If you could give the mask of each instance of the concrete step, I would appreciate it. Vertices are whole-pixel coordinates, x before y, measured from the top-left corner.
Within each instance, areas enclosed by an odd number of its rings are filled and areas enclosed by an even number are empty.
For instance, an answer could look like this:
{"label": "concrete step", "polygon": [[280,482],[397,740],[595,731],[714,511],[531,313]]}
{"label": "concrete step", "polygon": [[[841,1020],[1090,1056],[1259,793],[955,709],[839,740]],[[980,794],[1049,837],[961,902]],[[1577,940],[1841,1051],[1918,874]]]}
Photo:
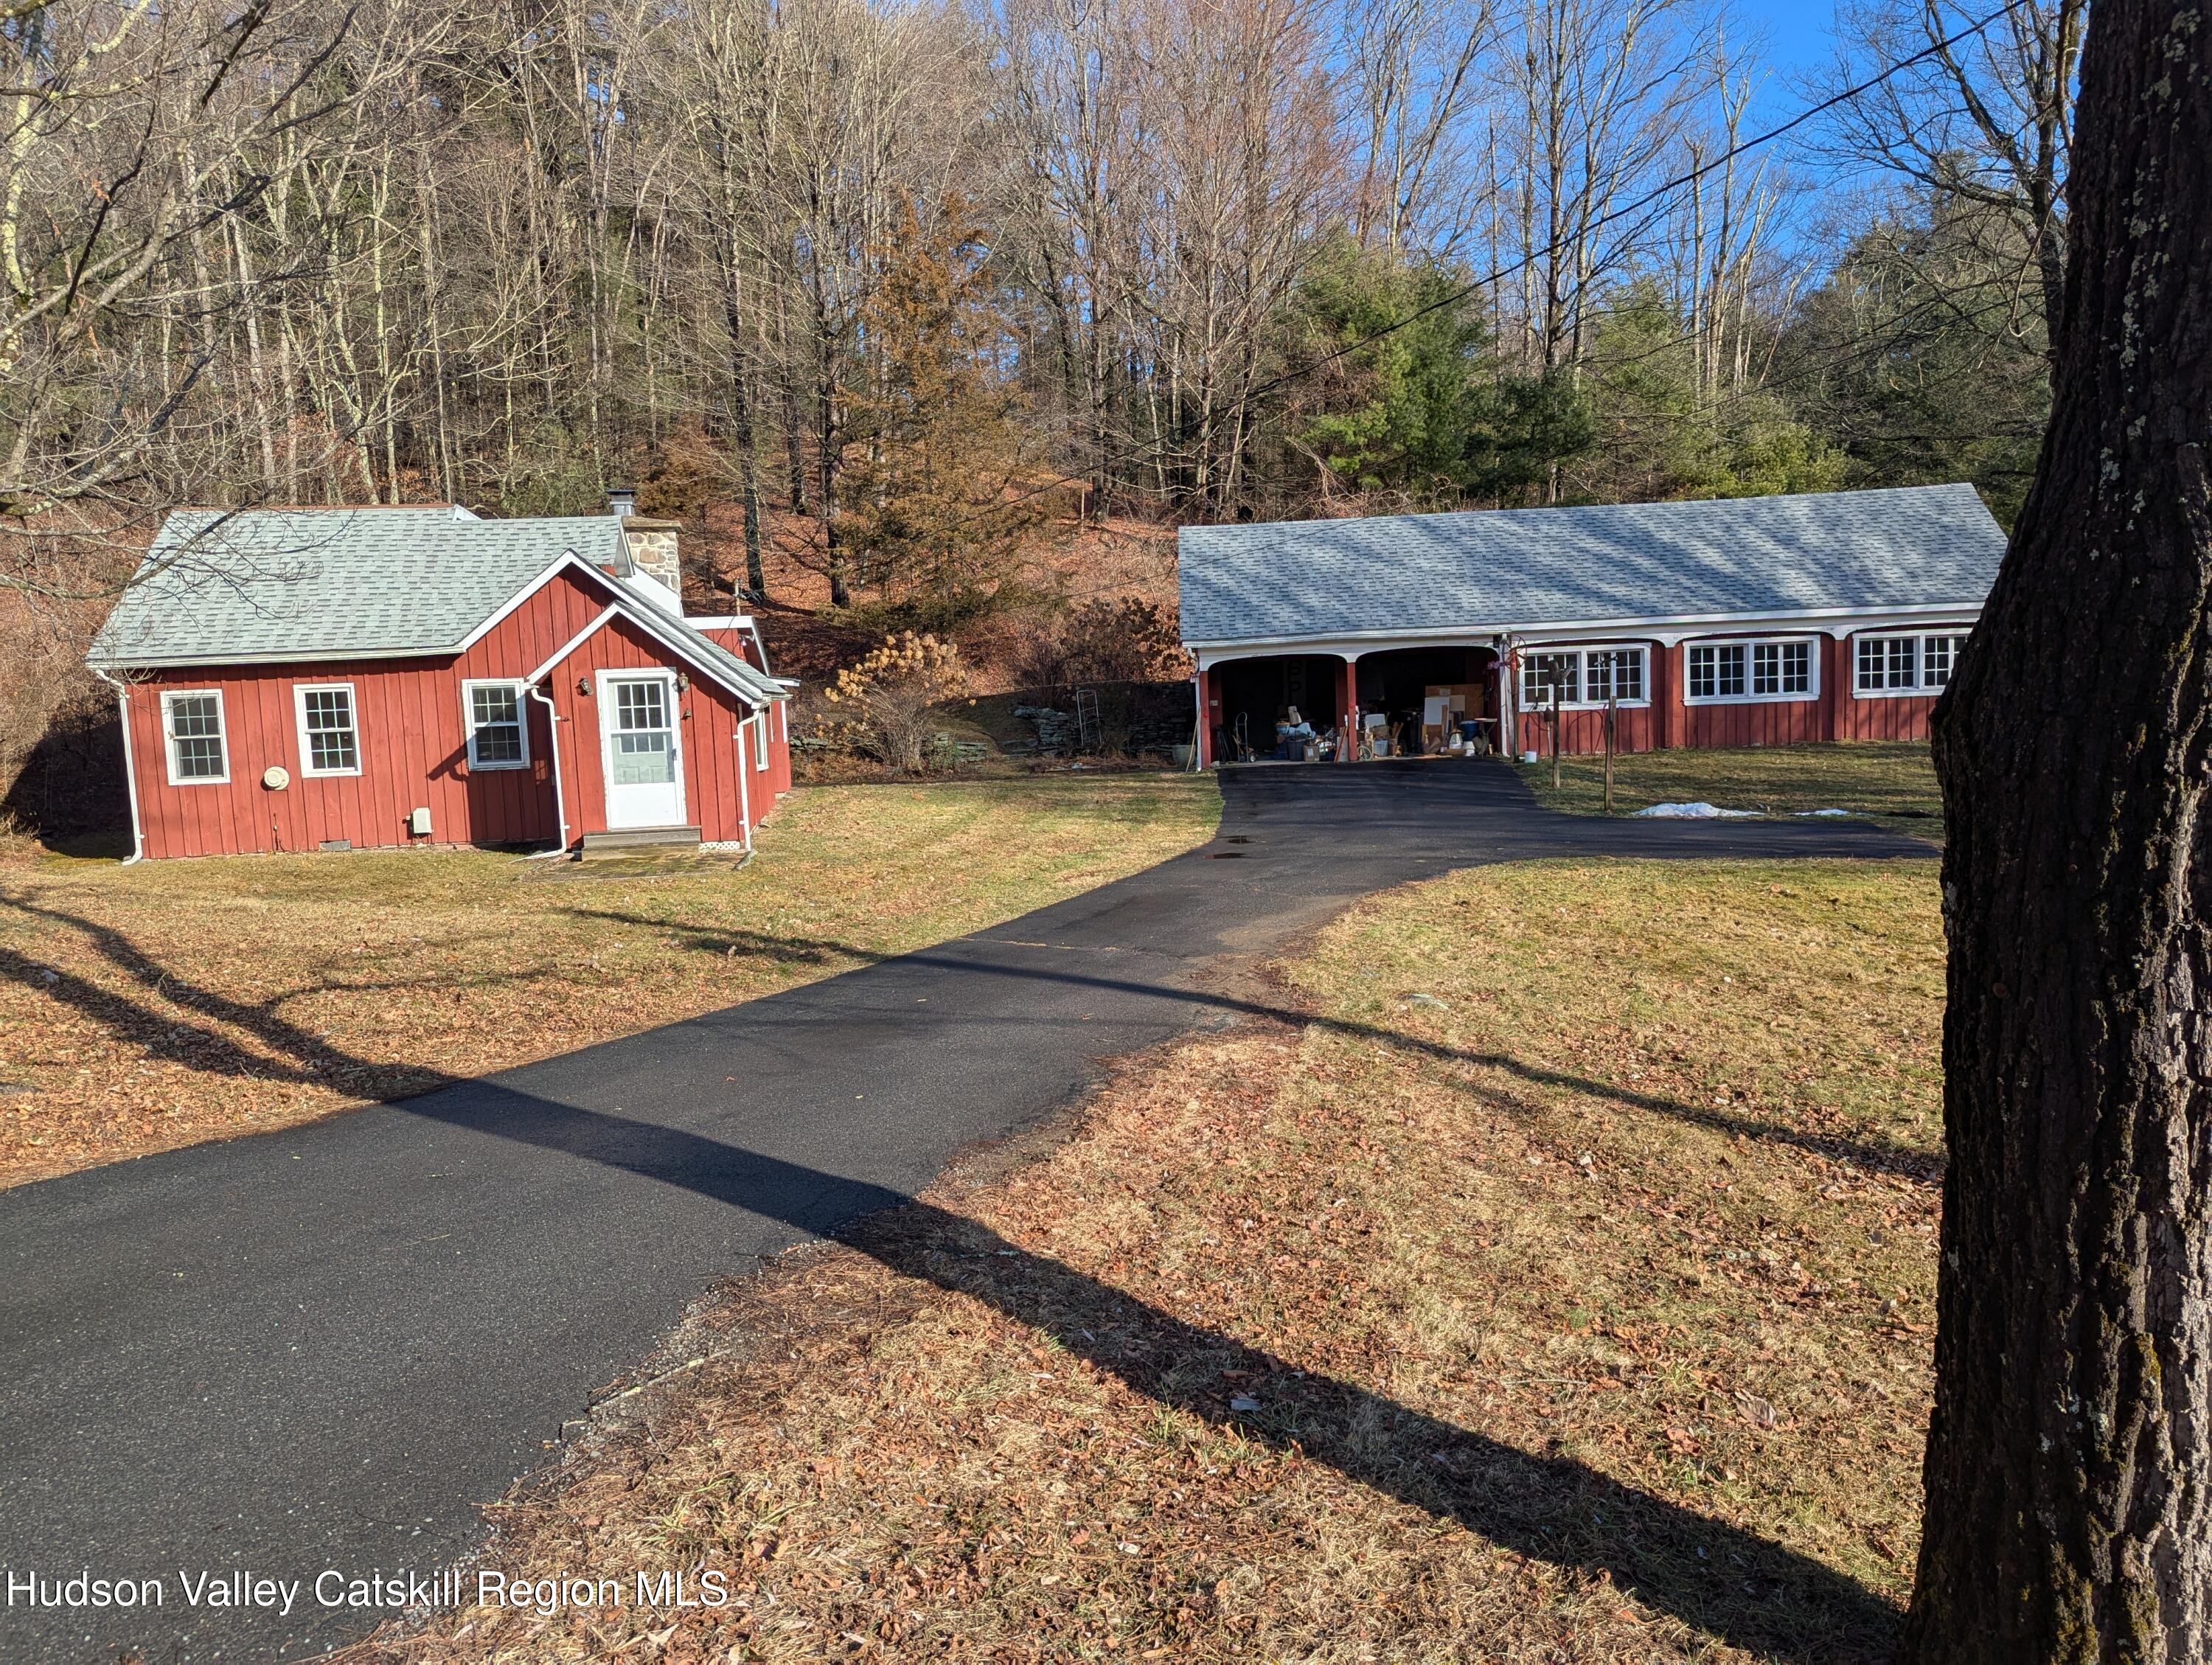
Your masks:
{"label": "concrete step", "polygon": [[702,842],[701,828],[694,826],[630,829],[584,834],[580,842],[580,855],[584,860],[684,847],[697,847]]}

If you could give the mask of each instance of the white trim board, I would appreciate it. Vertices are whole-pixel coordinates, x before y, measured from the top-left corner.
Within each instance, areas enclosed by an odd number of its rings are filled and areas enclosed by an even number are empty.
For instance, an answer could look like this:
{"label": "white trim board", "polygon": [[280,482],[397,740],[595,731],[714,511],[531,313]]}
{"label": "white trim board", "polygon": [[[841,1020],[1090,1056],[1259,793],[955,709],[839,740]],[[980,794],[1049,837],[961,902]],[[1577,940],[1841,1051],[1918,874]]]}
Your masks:
{"label": "white trim board", "polygon": [[[165,784],[173,788],[228,784],[232,775],[233,750],[229,740],[226,703],[222,688],[187,688],[161,689],[157,711],[164,753]],[[171,702],[179,698],[211,697],[216,701],[216,738],[222,749],[223,768],[221,775],[180,777],[177,772],[176,739],[171,720]]]}
{"label": "white trim board", "polygon": [[1336,635],[1183,641],[1202,670],[1236,659],[1304,653],[1356,659],[1365,653],[1417,647],[1534,647],[1629,635],[1670,647],[1713,633],[1849,635],[1870,629],[1903,629],[1923,623],[1929,629],[1972,627],[1983,608],[1980,603],[1942,603],[1922,606],[1549,621],[1511,624],[1486,623],[1455,629],[1400,629]]}
{"label": "white trim board", "polygon": [[[350,681],[301,682],[293,684],[299,768],[302,779],[356,778],[363,774],[365,748],[357,690]],[[347,727],[344,731],[350,738],[355,763],[349,768],[325,769],[314,765],[312,736],[307,721],[307,696],[312,693],[343,692],[346,697]]]}

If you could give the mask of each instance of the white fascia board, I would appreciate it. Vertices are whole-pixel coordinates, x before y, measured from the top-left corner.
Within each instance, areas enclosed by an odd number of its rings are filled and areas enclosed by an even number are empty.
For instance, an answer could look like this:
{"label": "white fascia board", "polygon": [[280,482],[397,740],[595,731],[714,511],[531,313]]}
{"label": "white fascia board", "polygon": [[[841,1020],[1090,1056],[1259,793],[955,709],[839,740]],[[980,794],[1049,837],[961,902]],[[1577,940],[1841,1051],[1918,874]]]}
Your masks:
{"label": "white fascia board", "polygon": [[1717,630],[1755,631],[1768,629],[1835,633],[1891,623],[1973,622],[1983,610],[1980,602],[1875,608],[1806,610],[1802,611],[1662,616],[1480,624],[1455,629],[1396,629],[1346,635],[1183,641],[1202,668],[1237,658],[1298,653],[1356,658],[1364,653],[1413,646],[1493,646],[1506,638],[1523,647],[1539,641],[1627,635],[1670,645]]}
{"label": "white fascia board", "polygon": [[119,671],[216,668],[234,665],[275,665],[290,664],[327,665],[360,661],[451,658],[455,650],[449,647],[407,647],[385,649],[313,648],[179,656],[88,656],[87,664]]}
{"label": "white fascia board", "polygon": [[611,603],[588,624],[535,669],[519,679],[524,685],[534,685],[546,677],[554,668],[569,657],[610,620],[620,615],[622,611],[618,604]]}
{"label": "white fascia board", "polygon": [[629,586],[634,592],[649,603],[660,612],[682,618],[682,600],[680,595],[671,590],[665,583],[640,569],[635,569],[621,580]]}
{"label": "white fascia board", "polygon": [[615,586],[613,601],[594,620],[526,678],[533,684],[573,653],[592,635],[617,617],[629,620],[700,673],[757,709],[769,700],[787,697],[780,688],[764,696],[761,690],[731,677],[726,669],[702,657],[692,644],[669,632],[654,611],[619,586]]}

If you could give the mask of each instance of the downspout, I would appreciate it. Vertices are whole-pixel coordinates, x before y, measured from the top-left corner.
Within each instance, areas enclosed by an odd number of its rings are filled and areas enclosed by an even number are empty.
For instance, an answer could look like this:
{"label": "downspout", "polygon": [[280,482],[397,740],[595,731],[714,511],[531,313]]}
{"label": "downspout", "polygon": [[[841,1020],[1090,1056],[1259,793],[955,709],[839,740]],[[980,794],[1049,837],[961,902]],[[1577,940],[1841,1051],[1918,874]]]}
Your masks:
{"label": "downspout", "polygon": [[133,850],[121,865],[133,865],[143,860],[143,837],[137,781],[127,687],[95,665],[88,665],[95,677],[117,690],[128,798],[131,820]]}
{"label": "downspout", "polygon": [[757,721],[763,725],[764,734],[767,718],[765,711],[757,710],[754,716],[741,722],[738,734],[739,754],[738,760],[740,793],[741,825],[741,846],[749,858],[752,853],[750,808],[749,776],[754,769],[752,751],[745,729]]}
{"label": "downspout", "polygon": [[562,719],[549,696],[534,684],[526,690],[531,697],[544,706],[549,716],[549,745],[559,829],[558,841],[555,851],[542,853],[527,859],[542,860],[567,854],[568,845],[568,828],[565,811],[565,798],[559,753],[558,723]]}

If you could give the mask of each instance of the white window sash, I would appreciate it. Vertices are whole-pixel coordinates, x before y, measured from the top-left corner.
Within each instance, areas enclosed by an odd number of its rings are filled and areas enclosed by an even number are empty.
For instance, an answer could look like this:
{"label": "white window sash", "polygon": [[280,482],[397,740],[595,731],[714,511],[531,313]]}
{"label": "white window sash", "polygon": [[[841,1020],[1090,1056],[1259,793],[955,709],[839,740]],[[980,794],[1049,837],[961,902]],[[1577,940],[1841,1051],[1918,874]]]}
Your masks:
{"label": "white window sash", "polygon": [[[461,683],[461,703],[468,767],[471,773],[523,769],[531,763],[527,696],[523,684],[505,679],[468,679]],[[477,689],[495,689],[513,693],[520,756],[514,759],[481,760],[478,754],[478,736],[483,728],[510,726],[505,724],[480,725],[476,717],[475,693]]]}
{"label": "white window sash", "polygon": [[[357,698],[352,684],[294,684],[300,767],[303,778],[356,777],[362,775],[363,761],[360,718]],[[309,695],[342,692],[346,697],[346,727],[311,731],[308,721]],[[314,762],[313,735],[319,732],[327,736],[343,732],[349,738],[354,761],[350,767],[318,767]]]}
{"label": "white window sash", "polygon": [[1592,697],[1589,660],[1595,655],[1621,654],[1635,655],[1636,681],[1642,692],[1635,698],[1622,697],[1614,702],[1618,709],[1644,708],[1650,704],[1650,661],[1648,644],[1630,642],[1600,642],[1585,645],[1522,647],[1518,687],[1520,709],[1524,714],[1541,716],[1553,708],[1548,688],[1538,686],[1531,676],[1535,659],[1565,659],[1572,661],[1571,678],[1576,698],[1562,697],[1558,704],[1562,712],[1603,710],[1608,703],[1604,697]]}
{"label": "white window sash", "polygon": [[[162,691],[161,710],[168,784],[173,787],[228,784],[231,777],[226,707],[222,689],[179,689]],[[173,716],[173,702],[179,700],[212,698],[216,705],[216,738],[223,763],[219,775],[186,776],[180,773],[179,751]]]}
{"label": "white window sash", "polygon": [[[1864,634],[1852,638],[1853,696],[1862,699],[1920,697],[1928,699],[1939,695],[1956,671],[1960,652],[1968,632],[1954,628]],[[1944,683],[1930,684],[1927,679],[1928,643],[1938,640],[1948,641],[1950,648]],[[1908,683],[1889,685],[1893,644],[1910,644],[1912,668]],[[1875,671],[1881,679],[1880,685],[1869,685],[1866,679],[1868,668],[1864,656],[1870,649],[1875,657]]]}
{"label": "white window sash", "polygon": [[[1810,702],[1820,698],[1822,686],[1822,659],[1819,637],[1781,636],[1686,642],[1683,647],[1684,703],[1692,706]],[[1780,690],[1767,693],[1758,692],[1759,649],[1773,650],[1776,680],[1779,683],[1788,677],[1789,648],[1802,646],[1806,653],[1806,687],[1801,690]],[[1716,692],[1696,694],[1692,679],[1693,654],[1710,652],[1714,655],[1713,680]],[[1720,692],[1723,653],[1741,652],[1741,692]]]}
{"label": "white window sash", "polygon": [[760,710],[752,718],[754,768],[757,773],[769,769],[770,761],[769,725],[769,718],[767,710]]}

